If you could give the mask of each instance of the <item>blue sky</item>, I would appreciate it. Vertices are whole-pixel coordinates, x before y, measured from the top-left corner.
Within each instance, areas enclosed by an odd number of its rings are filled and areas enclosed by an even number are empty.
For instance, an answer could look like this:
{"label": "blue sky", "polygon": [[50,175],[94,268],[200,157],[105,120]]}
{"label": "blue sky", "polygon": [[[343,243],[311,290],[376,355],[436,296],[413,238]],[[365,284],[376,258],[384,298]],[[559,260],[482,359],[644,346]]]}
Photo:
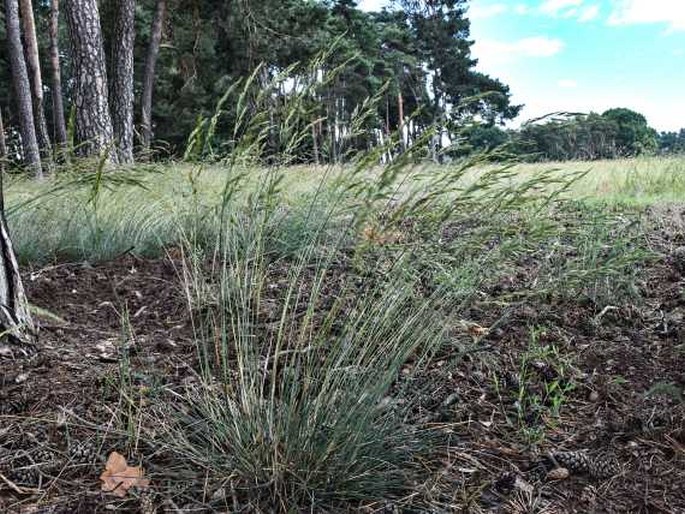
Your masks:
{"label": "blue sky", "polygon": [[[643,113],[657,130],[677,130],[685,126],[685,0],[470,0],[469,15],[472,23],[473,53],[479,60],[479,69],[502,80],[510,86],[516,103],[527,104],[519,121],[558,111],[583,112],[602,111],[612,107],[628,107]],[[376,10],[389,2],[385,0],[362,0],[358,3],[363,9]]]}

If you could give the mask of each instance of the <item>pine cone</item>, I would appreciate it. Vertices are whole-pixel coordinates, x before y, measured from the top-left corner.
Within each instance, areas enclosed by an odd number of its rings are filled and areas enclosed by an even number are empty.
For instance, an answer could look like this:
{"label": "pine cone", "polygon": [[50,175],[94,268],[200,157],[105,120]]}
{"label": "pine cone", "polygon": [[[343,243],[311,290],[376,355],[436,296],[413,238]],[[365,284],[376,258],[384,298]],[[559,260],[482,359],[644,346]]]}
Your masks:
{"label": "pine cone", "polygon": [[89,440],[78,442],[70,446],[68,453],[71,464],[88,464],[93,462],[97,457],[97,451],[94,443]]}
{"label": "pine cone", "polygon": [[39,483],[40,477],[37,468],[19,468],[10,472],[8,478],[17,485],[31,487],[36,487]]}
{"label": "pine cone", "polygon": [[510,371],[507,371],[502,375],[501,380],[504,385],[508,390],[517,391],[521,388],[521,381],[519,375]]}
{"label": "pine cone", "polygon": [[536,361],[532,363],[532,366],[546,382],[551,382],[557,378],[558,378],[558,374],[554,367],[545,362],[541,361]]}
{"label": "pine cone", "polygon": [[570,451],[568,452],[553,452],[551,455],[554,460],[562,467],[566,468],[573,474],[584,474],[589,472],[591,464],[590,462],[590,458],[584,451]]}
{"label": "pine cone", "polygon": [[31,452],[31,456],[34,461],[36,465],[42,465],[49,464],[55,461],[55,454],[49,450],[45,448],[39,448]]}
{"label": "pine cone", "polygon": [[508,494],[514,490],[516,483],[517,477],[515,473],[509,472],[505,472],[496,480],[494,484],[494,488],[499,492],[504,494]]}
{"label": "pine cone", "polygon": [[139,503],[139,508],[140,514],[156,514],[157,510],[155,506],[154,498],[149,492],[145,492],[140,496]]}
{"label": "pine cone", "polygon": [[29,458],[24,453],[24,455],[13,460],[10,464],[11,468],[8,474],[9,481],[10,480],[18,485],[32,487],[38,486],[40,482],[40,474],[37,466],[31,462]]}
{"label": "pine cone", "polygon": [[608,478],[617,475],[620,471],[620,465],[614,457],[606,455],[590,456],[584,451],[570,451],[568,452],[554,452],[550,455],[557,463],[566,468],[574,474],[587,474],[594,478],[601,479]]}
{"label": "pine cone", "polygon": [[42,447],[49,439],[49,435],[47,430],[45,426],[39,425],[31,427],[22,433],[21,438],[21,445],[26,448],[34,446]]}
{"label": "pine cone", "polygon": [[607,455],[599,455],[590,460],[589,472],[592,477],[601,479],[608,478],[618,475],[620,473],[621,469],[619,462],[614,457]]}

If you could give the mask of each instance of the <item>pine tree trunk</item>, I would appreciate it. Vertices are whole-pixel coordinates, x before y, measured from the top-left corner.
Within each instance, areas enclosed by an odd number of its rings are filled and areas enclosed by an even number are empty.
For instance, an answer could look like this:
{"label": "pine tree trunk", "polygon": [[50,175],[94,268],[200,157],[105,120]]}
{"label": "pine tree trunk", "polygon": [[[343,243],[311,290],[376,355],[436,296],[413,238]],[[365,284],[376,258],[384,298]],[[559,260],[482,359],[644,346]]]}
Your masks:
{"label": "pine tree trunk", "polygon": [[112,42],[112,71],[113,75],[111,101],[114,134],[118,144],[118,156],[121,163],[133,163],[133,141],[134,129],[133,125],[134,91],[134,52],[135,30],[135,0],[118,0],[115,29],[115,36]]}
{"label": "pine tree trunk", "polygon": [[107,77],[101,28],[97,0],[66,0],[64,4],[72,51],[75,87],[76,128],[77,154],[87,157],[106,155],[109,162],[117,162],[117,157],[114,144],[113,127],[109,109]]}
{"label": "pine tree trunk", "polygon": [[313,155],[315,164],[318,166],[320,163],[319,151],[318,147],[317,128],[317,124],[315,120],[311,125],[311,129],[313,148]]}
{"label": "pine tree trunk", "polygon": [[5,0],[5,15],[7,38],[7,45],[11,68],[13,84],[16,97],[20,131],[25,164],[32,170],[36,178],[43,178],[40,154],[36,133],[31,95],[31,88],[21,40],[18,0]]}
{"label": "pine tree trunk", "polygon": [[155,78],[156,67],[161,41],[164,21],[166,14],[166,0],[157,0],[155,14],[152,23],[150,41],[146,61],[143,81],[143,85],[141,109],[141,129],[143,153],[149,155],[152,136],[152,100]]}
{"label": "pine tree trunk", "polygon": [[50,63],[52,83],[52,96],[53,114],[54,138],[58,153],[59,158],[63,160],[68,160],[67,143],[67,135],[62,92],[60,56],[59,51],[59,0],[51,0],[50,21],[49,28],[50,50]]}
{"label": "pine tree trunk", "polygon": [[31,92],[33,104],[34,121],[44,170],[51,170],[52,150],[44,110],[44,97],[38,45],[35,26],[32,0],[19,0],[24,39],[25,56],[31,84]]}
{"label": "pine tree trunk", "polygon": [[9,236],[4,210],[4,194],[3,189],[4,167],[4,160],[7,154],[2,116],[0,111],[0,332],[4,335],[0,336],[0,357],[15,357],[19,354],[27,355],[35,350],[36,332],[30,313],[29,306],[23,288],[17,262]]}
{"label": "pine tree trunk", "polygon": [[404,122],[404,100],[401,89],[398,93],[398,130],[401,143],[403,151],[406,151],[407,147],[407,141],[405,137]]}
{"label": "pine tree trunk", "polygon": [[7,151],[3,119],[2,115],[2,111],[0,108],[0,174],[4,174],[5,170],[5,163],[7,156]]}
{"label": "pine tree trunk", "polygon": [[25,295],[17,262],[9,235],[4,211],[0,215],[0,326],[3,335],[0,339],[0,357],[16,357],[20,355],[28,355],[35,352],[36,330],[31,316],[28,302]]}

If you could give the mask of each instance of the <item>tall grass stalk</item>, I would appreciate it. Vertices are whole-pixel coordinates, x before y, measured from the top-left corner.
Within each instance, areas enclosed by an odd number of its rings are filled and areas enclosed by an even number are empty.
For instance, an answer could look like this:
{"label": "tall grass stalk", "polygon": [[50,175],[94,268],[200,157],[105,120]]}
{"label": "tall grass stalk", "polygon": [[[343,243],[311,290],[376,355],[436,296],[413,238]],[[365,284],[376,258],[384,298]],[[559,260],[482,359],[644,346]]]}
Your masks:
{"label": "tall grass stalk", "polygon": [[[209,240],[197,233],[206,222],[184,227],[185,248],[184,287],[193,319],[199,366],[194,385],[168,391],[168,400],[157,412],[155,427],[163,427],[165,447],[198,473],[196,479],[228,482],[249,505],[285,511],[330,509],[339,506],[404,496],[419,469],[419,458],[431,450],[429,432],[404,424],[407,407],[386,401],[404,365],[411,359],[418,362],[428,358],[444,340],[450,317],[459,315],[459,308],[496,263],[479,256],[499,227],[486,221],[487,230],[473,231],[451,241],[449,252],[462,252],[444,273],[462,277],[434,282],[430,289],[421,288],[423,276],[416,266],[426,239],[418,237],[442,230],[447,223],[461,223],[496,214],[498,220],[524,210],[539,212],[557,198],[556,192],[569,184],[547,172],[513,185],[510,166],[496,168],[465,184],[463,179],[480,161],[476,159],[431,175],[415,165],[420,147],[378,170],[376,153],[361,155],[345,175],[326,176],[298,202],[287,202],[282,187],[285,170],[275,166],[252,188],[240,157],[263,151],[275,129],[263,116],[252,116],[239,132],[251,135],[225,159],[226,180],[216,208]],[[366,258],[386,244],[363,238],[370,227],[380,232],[405,231],[388,250],[392,260]],[[220,104],[235,103],[241,111],[261,97],[250,97],[249,88],[223,98]],[[303,134],[290,127],[280,136],[298,140]],[[406,220],[414,220],[415,229],[405,229]],[[200,238],[206,241],[203,250],[197,249]]]}

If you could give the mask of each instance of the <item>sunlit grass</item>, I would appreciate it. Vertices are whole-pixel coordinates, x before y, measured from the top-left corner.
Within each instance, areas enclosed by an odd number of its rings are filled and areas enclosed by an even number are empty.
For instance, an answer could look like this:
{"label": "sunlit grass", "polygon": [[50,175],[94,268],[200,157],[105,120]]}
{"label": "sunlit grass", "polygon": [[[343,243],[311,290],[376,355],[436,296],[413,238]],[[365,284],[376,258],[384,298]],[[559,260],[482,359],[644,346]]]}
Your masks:
{"label": "sunlit grass", "polygon": [[570,191],[572,198],[585,198],[595,201],[641,206],[664,202],[685,202],[685,157],[640,157],[638,158],[586,162],[582,161],[575,162],[523,164],[516,166],[516,171],[524,175],[534,174],[544,169],[555,168],[561,173],[588,172],[585,176],[572,187]]}
{"label": "sunlit grass", "polygon": [[[144,255],[159,255],[166,246],[180,243],[179,228],[198,216],[207,222],[213,216],[212,211],[219,202],[228,173],[244,174],[242,191],[249,195],[250,188],[257,188],[269,173],[269,169],[257,168],[230,171],[222,164],[203,165],[173,162],[138,171],[137,176],[145,187],[119,186],[113,191],[104,190],[99,193],[96,206],[88,201],[92,192],[89,185],[65,188],[57,194],[46,194],[60,182],[49,181],[41,183],[19,178],[10,179],[6,187],[6,202],[10,226],[20,262],[41,262],[57,258],[71,260],[89,259],[96,260],[107,259],[129,250]],[[585,162],[519,164],[509,170],[508,184],[520,184],[550,170],[560,179],[584,172],[563,195],[568,198],[638,207],[659,203],[681,202],[685,200],[685,158],[668,158],[653,157],[627,160]],[[281,171],[282,205],[296,206],[322,186],[322,182],[329,184],[353,172],[351,167],[294,166]],[[452,173],[459,163],[444,166],[424,165],[395,190],[396,195],[420,190],[440,176]],[[468,169],[457,183],[461,189],[466,189],[494,167],[482,165]],[[369,178],[382,174],[381,166],[364,171]]]}

